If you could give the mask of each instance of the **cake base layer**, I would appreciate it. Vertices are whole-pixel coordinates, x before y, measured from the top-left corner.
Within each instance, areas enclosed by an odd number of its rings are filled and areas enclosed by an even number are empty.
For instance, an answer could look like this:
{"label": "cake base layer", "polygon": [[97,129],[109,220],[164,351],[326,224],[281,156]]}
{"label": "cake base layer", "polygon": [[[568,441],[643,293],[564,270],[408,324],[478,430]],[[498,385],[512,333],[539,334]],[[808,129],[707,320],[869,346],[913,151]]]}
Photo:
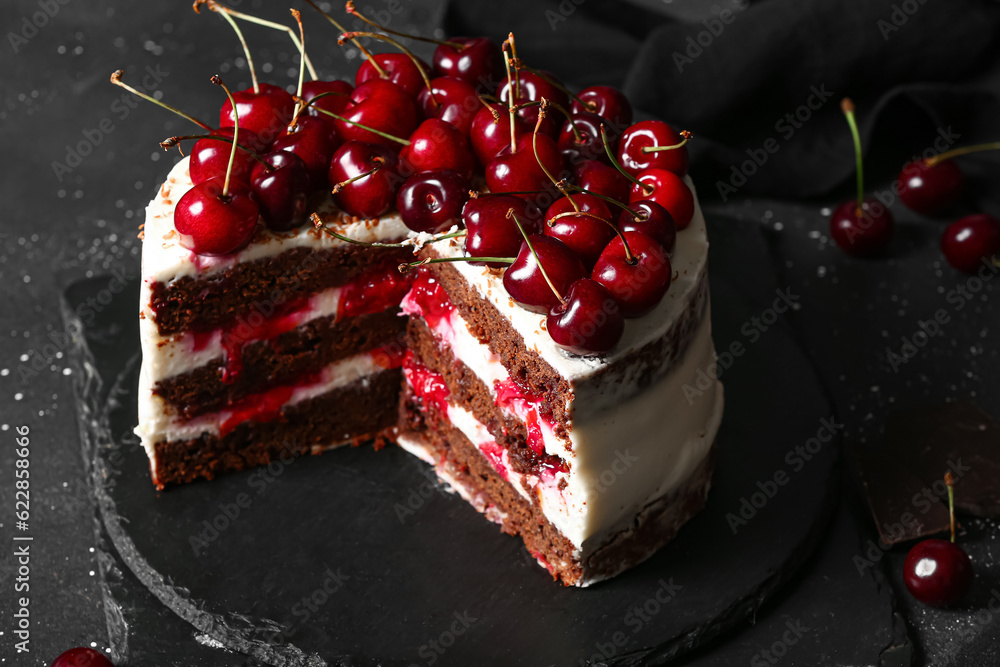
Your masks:
{"label": "cake base layer", "polygon": [[644,561],[675,537],[680,527],[703,508],[710,488],[714,463],[714,447],[685,482],[671,494],[653,501],[638,514],[630,528],[614,535],[603,544],[590,547],[583,554],[545,518],[537,502],[530,502],[501,477],[472,442],[431,406],[423,404],[408,387],[404,387],[400,408],[398,441],[401,446],[434,466],[438,475],[481,513],[501,526],[503,532],[521,537],[529,553],[558,580],[566,585],[585,586],[610,578]]}
{"label": "cake base layer", "polygon": [[154,461],[151,466],[153,481],[159,490],[170,484],[190,482],[200,478],[213,479],[216,475],[264,465],[274,460],[321,452],[334,446],[350,443],[355,444],[381,437],[395,426],[398,414],[398,399],[402,378],[400,369],[390,369],[337,388],[314,398],[283,408],[279,418],[263,422],[246,421],[222,438],[206,433],[192,440],[157,442],[154,446]]}

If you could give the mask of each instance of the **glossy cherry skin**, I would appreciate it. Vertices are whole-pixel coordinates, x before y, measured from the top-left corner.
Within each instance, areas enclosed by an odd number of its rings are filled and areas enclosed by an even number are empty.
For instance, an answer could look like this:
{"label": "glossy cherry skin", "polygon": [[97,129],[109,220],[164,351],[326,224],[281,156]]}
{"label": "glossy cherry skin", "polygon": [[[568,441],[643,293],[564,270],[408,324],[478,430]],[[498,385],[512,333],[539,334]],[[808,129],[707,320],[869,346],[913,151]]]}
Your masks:
{"label": "glossy cherry skin", "polygon": [[[669,212],[673,219],[678,230],[682,230],[686,228],[694,216],[695,204],[693,194],[685,182],[673,172],[657,169],[650,169],[639,173],[637,179],[645,185],[633,184],[629,203],[649,199],[659,204]],[[647,191],[644,185],[652,186],[652,192]]]}
{"label": "glossy cherry skin", "polygon": [[618,148],[617,155],[619,162],[626,171],[635,176],[648,169],[660,169],[672,172],[682,177],[688,173],[688,153],[686,145],[676,149],[644,153],[642,149],[648,147],[677,145],[683,138],[665,122],[654,120],[638,122],[627,128],[622,135]]}
{"label": "glossy cherry skin", "polygon": [[271,167],[269,169],[257,161],[250,176],[253,199],[257,202],[260,216],[270,230],[277,231],[286,231],[302,225],[307,216],[308,201],[311,190],[311,178],[306,164],[297,154],[283,150],[277,150],[261,157]]}
{"label": "glossy cherry skin", "polygon": [[[259,83],[259,94],[251,88],[233,93],[233,97],[236,101],[240,129],[252,130],[269,144],[288,123],[294,112],[295,104],[291,95],[282,88],[271,84]],[[219,127],[233,127],[236,119],[231,104],[227,98],[220,111]]]}
{"label": "glossy cherry skin", "polygon": [[174,215],[175,230],[180,234],[180,244],[198,255],[215,256],[228,255],[246,246],[254,235],[260,211],[251,194],[250,186],[246,183],[230,181],[229,193],[223,198],[224,178],[216,177],[194,186],[183,195],[176,205]]}
{"label": "glossy cherry skin", "polygon": [[[425,85],[423,78],[413,61],[404,53],[380,53],[372,55],[375,60],[388,76],[388,80],[400,87],[413,100]],[[364,83],[376,80],[383,80],[370,61],[366,60],[359,66],[356,76],[355,87],[361,87]],[[423,61],[418,59],[420,66],[426,72],[431,72],[430,67]]]}
{"label": "glossy cherry skin", "polygon": [[672,276],[671,263],[666,252],[658,242],[640,232],[631,231],[622,233],[633,256],[634,264],[628,261],[621,237],[615,236],[602,253],[590,276],[609,290],[621,305],[623,316],[627,318],[641,317],[655,308],[669,288]]}
{"label": "glossy cherry skin", "polygon": [[[192,148],[189,164],[189,173],[193,183],[197,184],[215,177],[224,177],[228,167],[232,145],[231,141],[224,141],[211,138],[204,138],[197,140]],[[238,148],[233,161],[231,180],[247,182],[254,163],[253,157],[247,152]],[[256,153],[266,150],[266,144],[256,133],[245,131],[241,126],[238,136],[238,144]],[[233,127],[227,127],[211,132],[215,135],[232,139],[233,135]]]}
{"label": "glossy cherry skin", "polygon": [[984,260],[988,263],[1000,250],[1000,220],[986,214],[975,214],[963,218],[949,225],[941,236],[941,249],[946,259],[954,268],[967,273],[976,273],[983,265]]}
{"label": "glossy cherry skin", "polygon": [[509,295],[522,307],[535,312],[546,313],[560,302],[545,279],[539,267],[539,261],[556,290],[564,296],[570,287],[576,280],[587,276],[587,271],[577,255],[563,243],[555,238],[538,235],[530,235],[531,244],[538,256],[537,262],[527,243],[523,243],[514,261],[504,273],[503,284]]}
{"label": "glossy cherry skin", "polygon": [[673,253],[676,243],[677,229],[673,219],[668,211],[652,200],[640,200],[630,204],[630,208],[640,214],[640,220],[628,211],[622,211],[618,219],[618,226],[621,231],[633,231],[640,232],[657,241],[669,255]]}
{"label": "glossy cherry skin", "polygon": [[[572,113],[572,122],[569,118],[564,122],[560,131],[557,142],[567,163],[574,166],[582,160],[596,160],[604,162],[609,162],[600,134],[600,128],[604,126],[613,154],[618,146],[618,133],[608,125],[607,121],[596,114],[585,112]],[[574,125],[580,137],[579,141],[573,131]]]}
{"label": "glossy cherry skin", "polygon": [[[520,90],[515,99],[515,105],[533,101],[539,101],[543,97],[552,102],[558,103],[564,108],[568,108],[568,97],[564,92],[536,74],[521,70],[517,79],[520,83]],[[555,109],[549,109],[542,124],[541,131],[555,139],[565,117]],[[533,130],[536,125],[539,113],[540,107],[536,105],[519,110],[518,114]],[[505,77],[498,88],[500,101],[507,104],[510,93],[509,80]],[[556,77],[549,72],[544,72],[545,76],[556,82]]]}
{"label": "glossy cherry skin", "polygon": [[471,178],[476,163],[466,136],[449,123],[438,119],[429,119],[422,122],[409,138],[410,144],[402,148],[399,155],[404,173],[408,175],[433,169],[449,169],[458,173],[465,179]]}
{"label": "glossy cherry skin", "polygon": [[904,581],[908,590],[915,598],[928,605],[938,607],[944,607],[955,603],[961,599],[970,587],[973,579],[973,569],[968,555],[957,545],[949,541],[938,539],[929,539],[918,543],[910,550],[904,563]]}
{"label": "glossy cherry skin", "polygon": [[616,169],[602,162],[594,160],[584,160],[575,165],[574,172],[574,181],[576,185],[585,189],[611,198],[623,204],[628,204],[632,186],[631,182]]}
{"label": "glossy cherry skin", "polygon": [[113,663],[102,653],[91,648],[82,647],[78,647],[68,650],[61,654],[52,662],[50,667],[114,667]]}
{"label": "glossy cherry skin", "polygon": [[[508,217],[509,210],[514,209],[514,215],[528,234],[540,234],[542,230],[540,211],[525,199],[511,195],[483,195],[468,200],[463,209],[462,218],[467,230],[466,251],[471,257],[515,257],[520,250],[523,240],[513,217]],[[501,269],[506,264],[473,262]]]}
{"label": "glossy cherry skin", "polygon": [[[486,166],[504,149],[510,147],[510,125],[508,108],[504,105],[497,103],[490,103],[489,107],[481,106],[474,116],[470,129],[470,141],[480,164]],[[519,117],[515,117],[515,132],[517,136],[531,133],[532,129]],[[496,111],[496,117],[490,110]]]}
{"label": "glossy cherry skin", "polygon": [[339,115],[344,111],[348,104],[354,88],[349,82],[341,80],[326,81],[312,80],[303,83],[302,92],[302,100],[309,102],[321,94],[326,93],[335,93],[325,96],[309,106],[306,112],[311,116],[322,117],[330,122],[334,120],[316,109],[323,109]]}
{"label": "glossy cherry skin", "polygon": [[417,232],[435,233],[461,223],[463,208],[469,197],[468,180],[451,169],[436,169],[418,173],[407,178],[397,194],[396,204],[403,222],[410,229]]}
{"label": "glossy cherry skin", "polygon": [[964,182],[963,174],[959,166],[952,160],[943,160],[930,167],[923,159],[905,164],[898,177],[899,195],[904,205],[918,213],[930,216],[938,214],[953,206],[961,196]]}
{"label": "glossy cherry skin", "polygon": [[[629,102],[625,95],[619,89],[609,86],[599,85],[586,88],[578,93],[578,100],[574,99],[572,103],[572,112],[592,112],[606,119],[617,129],[619,134],[632,122],[633,111]],[[587,105],[581,104],[580,99]]]}
{"label": "glossy cherry skin", "polygon": [[456,37],[446,41],[463,45],[462,49],[448,44],[441,44],[435,50],[432,60],[435,74],[454,78],[465,82],[482,92],[491,93],[495,90],[504,68],[501,50],[495,42],[485,37]]}
{"label": "glossy cherry skin", "polygon": [[608,352],[616,346],[624,333],[625,321],[617,300],[604,286],[589,278],[581,278],[572,284],[563,301],[550,309],[546,322],[546,330],[556,344],[571,352],[581,355],[590,355]]}
{"label": "glossy cherry skin", "polygon": [[[487,184],[492,193],[536,191],[556,192],[555,188],[540,166],[539,160],[558,181],[564,174],[564,169],[562,156],[555,141],[543,134],[537,134],[538,160],[533,149],[533,134],[522,134],[517,139],[517,151],[512,153],[507,145],[487,166],[485,172]],[[517,195],[535,201],[541,200],[541,195]]]}
{"label": "glossy cherry skin", "polygon": [[857,201],[852,199],[838,206],[831,215],[830,224],[831,236],[840,248],[849,254],[860,257],[874,255],[884,251],[891,240],[894,222],[891,212],[880,202],[870,198],[864,200],[861,215],[857,215]]}
{"label": "glossy cherry skin", "polygon": [[332,156],[341,143],[333,125],[319,118],[308,116],[301,116],[298,120],[296,127],[290,130],[287,128],[277,137],[272,145],[272,149],[290,152],[301,158],[306,167],[314,189],[324,189],[328,186],[327,179]]}
{"label": "glossy cherry skin", "polygon": [[[417,110],[412,97],[394,83],[376,78],[359,85],[350,96],[348,104],[341,115],[348,121],[353,121],[405,140],[417,126]],[[356,141],[381,145],[396,151],[401,147],[400,143],[375,134],[346,121],[336,120],[335,125],[339,136],[345,141]]]}
{"label": "glossy cherry skin", "polygon": [[[606,204],[598,198],[587,194],[572,194],[572,202],[567,196],[555,201],[546,211],[543,232],[546,236],[557,238],[562,241],[576,253],[587,268],[592,268],[604,249],[616,232],[611,222],[612,217]],[[577,214],[573,206],[574,201],[583,214]]]}
{"label": "glossy cherry skin", "polygon": [[440,77],[431,80],[431,88],[423,88],[417,96],[417,103],[426,118],[436,118],[450,123],[465,135],[469,135],[473,120],[476,114],[483,106],[474,87],[460,80],[447,77]]}
{"label": "glossy cherry skin", "polygon": [[345,182],[349,179],[371,170],[381,163],[381,167],[375,172],[346,185],[334,194],[334,200],[340,208],[351,215],[366,219],[376,218],[386,212],[394,204],[397,187],[401,182],[398,172],[396,154],[384,146],[354,141],[348,141],[336,151],[332,160],[328,177],[331,186]]}

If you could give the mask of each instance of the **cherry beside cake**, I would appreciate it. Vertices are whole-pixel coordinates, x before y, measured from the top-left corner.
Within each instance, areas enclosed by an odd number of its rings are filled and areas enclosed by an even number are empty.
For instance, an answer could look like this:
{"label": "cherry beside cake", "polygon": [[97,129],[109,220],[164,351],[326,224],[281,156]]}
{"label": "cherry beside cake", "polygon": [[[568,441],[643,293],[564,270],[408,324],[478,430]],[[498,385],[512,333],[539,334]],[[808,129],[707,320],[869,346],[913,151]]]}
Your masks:
{"label": "cherry beside cake", "polygon": [[[441,41],[430,65],[405,52],[367,53],[354,82],[305,80],[306,56],[295,94],[265,82],[235,93],[214,77],[226,97],[217,128],[185,115],[203,128],[195,136],[170,138],[164,146],[195,140],[190,154],[175,165],[148,208],[143,233],[140,327],[142,350],[138,428],[157,489],[348,444],[397,444],[434,467],[440,479],[505,532],[520,536],[533,557],[563,584],[583,586],[609,578],[649,557],[703,506],[711,483],[714,441],[723,410],[722,384],[703,387],[714,362],[708,290],[706,227],[687,172],[687,135],[658,120],[633,124],[629,101],[616,89],[599,85],[574,94],[550,74],[520,61],[512,35],[500,46],[483,37]],[[202,2],[216,13],[231,11],[213,2]]]}

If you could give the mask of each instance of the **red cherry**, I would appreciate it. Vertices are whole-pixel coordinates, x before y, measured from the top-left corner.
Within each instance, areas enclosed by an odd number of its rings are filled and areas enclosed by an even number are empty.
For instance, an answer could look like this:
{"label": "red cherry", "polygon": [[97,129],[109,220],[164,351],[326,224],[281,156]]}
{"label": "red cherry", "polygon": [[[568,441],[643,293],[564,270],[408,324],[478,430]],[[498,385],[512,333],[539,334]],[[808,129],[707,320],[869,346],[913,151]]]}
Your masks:
{"label": "red cherry", "polygon": [[[568,119],[563,124],[558,137],[558,144],[568,164],[574,165],[583,160],[591,160],[608,161],[607,153],[604,148],[599,129],[604,125],[608,138],[613,153],[617,147],[618,135],[601,116],[587,112],[572,113],[572,120]],[[577,135],[572,131],[575,125]]]}
{"label": "red cherry", "polygon": [[654,186],[651,194],[642,185],[634,184],[630,196],[630,203],[646,199],[654,201],[667,210],[673,218],[678,230],[682,230],[686,228],[693,218],[695,207],[694,196],[687,184],[678,176],[672,172],[654,168],[642,172],[637,176],[638,180],[644,184]]}
{"label": "red cherry", "polygon": [[[348,105],[342,115],[348,121],[353,121],[399,138],[407,138],[417,126],[417,112],[413,99],[401,88],[392,82],[375,78],[359,85],[350,96]],[[373,133],[349,122],[336,119],[335,123],[338,134],[345,141],[357,141],[385,146],[393,150],[399,150],[399,143]]]}
{"label": "red cherry", "polygon": [[274,141],[271,149],[291,152],[301,158],[308,170],[313,189],[325,189],[328,185],[327,180],[330,163],[333,155],[340,144],[340,140],[333,125],[320,118],[303,116],[298,119],[296,127],[290,131],[287,127]]}
{"label": "red cherry", "polygon": [[676,241],[677,229],[673,219],[668,211],[652,200],[640,200],[630,204],[630,208],[640,214],[640,220],[628,211],[622,211],[618,220],[618,228],[624,232],[631,231],[640,232],[655,240],[667,251],[668,255],[673,253]]}
{"label": "red cherry", "polygon": [[[425,85],[424,80],[415,63],[405,53],[381,53],[372,55],[375,60],[388,76],[388,80],[399,87],[413,100]],[[355,85],[358,89],[365,83],[378,80],[385,81],[369,60],[365,60],[360,66],[356,74]],[[426,72],[430,72],[430,67],[423,61],[418,59],[420,66]]]}
{"label": "red cherry", "polygon": [[617,153],[617,157],[623,168],[632,175],[638,176],[640,172],[650,169],[660,169],[672,172],[682,177],[687,174],[688,164],[688,156],[687,145],[674,149],[645,153],[642,149],[648,147],[677,145],[683,138],[665,122],[654,120],[638,122],[626,129],[621,138]]}
{"label": "red cherry", "polygon": [[[611,215],[606,204],[598,198],[587,194],[574,194],[571,201],[567,196],[555,201],[546,211],[543,232],[546,236],[557,238],[562,241],[578,255],[586,267],[593,267],[598,258],[615,233],[611,223]],[[584,215],[574,213],[573,201],[574,201]]]}
{"label": "red cherry", "polygon": [[501,51],[495,42],[485,37],[459,37],[448,39],[448,42],[464,45],[460,48],[447,44],[440,44],[435,50],[432,61],[436,74],[461,80],[483,92],[492,93],[504,67]]}
{"label": "red cherry", "polygon": [[976,273],[983,264],[984,260],[988,263],[1000,250],[1000,220],[986,214],[975,214],[963,218],[949,225],[945,230],[941,238],[941,249],[947,260],[954,268],[967,273]]}
{"label": "red cherry", "polygon": [[628,204],[632,183],[616,169],[602,162],[594,160],[583,160],[575,166],[574,175],[575,183],[580,187],[595,193],[609,197],[623,204]]}
{"label": "red cherry", "polygon": [[546,320],[546,330],[557,344],[575,354],[586,355],[604,353],[615,347],[623,335],[625,322],[617,300],[604,286],[588,278],[581,278],[573,283],[562,301],[550,310]]}
{"label": "red cherry", "polygon": [[91,648],[81,647],[77,647],[68,650],[61,654],[51,663],[50,667],[114,667],[113,663],[102,653]]}
{"label": "red cherry", "polygon": [[436,118],[450,123],[465,135],[469,135],[474,116],[483,107],[478,98],[477,90],[472,86],[460,80],[448,77],[440,77],[431,80],[431,88],[423,88],[417,96],[417,102],[426,118]]}
{"label": "red cherry", "polygon": [[554,238],[535,234],[529,236],[533,248],[538,257],[538,262],[527,243],[523,243],[515,260],[504,273],[503,284],[509,295],[524,308],[535,312],[546,313],[560,302],[545,279],[539,267],[539,261],[556,290],[564,296],[573,282],[588,275],[586,270],[579,258],[573,251],[560,241]]}
{"label": "red cherry", "polygon": [[[345,185],[334,194],[334,200],[341,209],[353,216],[368,219],[376,218],[386,212],[395,202],[396,184],[400,181],[397,168],[397,157],[395,153],[383,146],[355,141],[348,141],[337,150],[332,160],[328,178],[332,185],[340,184],[359,176],[357,180]],[[361,176],[378,167],[377,171]]]}
{"label": "red cherry", "polygon": [[[255,132],[268,143],[288,124],[294,112],[295,103],[291,95],[282,88],[271,84],[261,83],[257,94],[252,88],[232,93],[236,101],[241,133],[244,129]],[[227,98],[220,111],[220,127],[230,127],[234,125],[235,117],[231,103]]]}
{"label": "red cherry", "polygon": [[316,109],[323,109],[341,116],[349,103],[354,88],[350,83],[341,80],[327,81],[311,80],[303,83],[302,90],[302,98],[305,102],[309,102],[320,94],[327,93],[336,93],[325,96],[309,106],[306,112],[311,116],[321,117],[329,122],[334,120]]}
{"label": "red cherry", "polygon": [[[525,199],[511,195],[488,195],[470,199],[465,205],[462,214],[462,218],[467,230],[466,251],[472,257],[511,257],[517,255],[524,241],[514,221],[508,214],[511,208],[527,234],[540,234],[542,230],[540,211]],[[503,263],[484,263],[495,268],[503,268]],[[479,261],[472,264],[484,264]]]}
{"label": "red cherry", "polygon": [[463,207],[468,198],[468,180],[450,169],[435,169],[415,174],[406,179],[397,195],[396,203],[404,224],[413,231],[435,233],[461,223]]}
{"label": "red cherry", "polygon": [[629,263],[621,237],[615,236],[603,251],[590,276],[609,290],[619,301],[625,318],[639,317],[653,310],[669,288],[672,276],[672,269],[668,255],[658,242],[639,231],[622,232],[633,256],[634,263]]}
{"label": "red cherry", "polygon": [[449,169],[458,173],[465,179],[470,179],[476,164],[466,136],[449,123],[438,119],[429,119],[422,122],[409,138],[410,144],[402,148],[399,155],[400,159],[412,173],[437,169]]}
{"label": "red cherry", "polygon": [[236,251],[247,245],[253,236],[258,220],[258,206],[251,196],[250,186],[246,183],[230,181],[229,193],[223,197],[224,177],[216,177],[196,185],[184,194],[175,207],[174,219],[175,229],[180,235],[180,244],[196,254],[212,256],[226,255]]}
{"label": "red cherry", "polygon": [[[489,107],[481,106],[474,116],[470,129],[470,138],[472,146],[480,163],[486,167],[504,148],[508,148],[510,144],[510,133],[509,110],[505,105],[497,103],[490,103]],[[533,128],[529,127],[524,121],[517,117],[515,121],[515,131],[518,136],[531,133]],[[498,116],[494,116],[491,110],[496,111]]]}
{"label": "red cherry", "polygon": [[861,215],[858,215],[856,200],[850,200],[837,207],[831,215],[830,224],[831,236],[840,248],[849,254],[860,257],[874,255],[885,250],[891,239],[894,221],[891,212],[880,201],[869,198],[864,200]]}
{"label": "red cherry", "polygon": [[904,564],[904,581],[907,588],[914,597],[924,603],[932,606],[941,607],[953,604],[963,597],[970,587],[973,579],[973,569],[968,555],[957,545],[949,541],[938,539],[929,539],[918,543],[909,551]]}
{"label": "red cherry", "polygon": [[305,162],[297,154],[282,150],[278,150],[261,157],[271,167],[269,169],[257,161],[251,175],[251,185],[253,197],[258,204],[260,216],[272,231],[286,231],[299,226],[307,217],[308,200],[311,189],[311,178]]}
{"label": "red cherry", "polygon": [[[514,101],[516,105],[539,100],[543,97],[565,108],[569,107],[567,95],[557,87],[547,81],[537,74],[523,70],[518,72],[518,80],[520,84],[519,94]],[[554,110],[548,111],[540,131],[554,138],[557,134],[561,126],[560,119],[563,116]],[[532,129],[536,125],[540,107],[536,105],[518,110],[518,114]],[[501,82],[499,88],[501,102],[508,104],[509,94],[508,80],[506,76]],[[553,81],[557,80],[550,72],[542,72],[546,77]]]}
{"label": "red cherry", "polygon": [[[553,192],[555,188],[540,166],[533,150],[533,134],[523,134],[518,136],[516,145],[517,151],[512,153],[508,145],[487,165],[485,176],[490,191],[496,193],[534,191],[542,190]],[[562,156],[554,140],[543,134],[537,134],[538,157],[548,170],[556,179],[560,179],[564,172]],[[539,196],[527,195],[517,195],[530,199],[539,199]]]}
{"label": "red cherry", "polygon": [[964,181],[962,171],[953,160],[947,159],[930,166],[923,159],[907,163],[902,169],[898,179],[899,194],[902,203],[915,212],[930,216],[943,212],[957,202],[961,195]]}
{"label": "red cherry", "polygon": [[[198,140],[192,148],[189,164],[189,173],[193,183],[198,184],[212,178],[225,176],[229,162],[233,143],[207,137]],[[235,181],[248,182],[255,161],[251,155],[243,150],[237,149],[233,162],[231,180]],[[266,150],[267,144],[256,134],[240,127],[238,144],[256,153]],[[226,127],[213,132],[212,135],[225,137],[231,140],[233,136],[233,127]]]}
{"label": "red cherry", "polygon": [[[624,94],[616,88],[609,86],[600,85],[588,87],[579,92],[572,104],[572,112],[592,112],[608,120],[619,132],[632,122],[633,113],[630,103]],[[581,104],[580,99],[587,105]]]}

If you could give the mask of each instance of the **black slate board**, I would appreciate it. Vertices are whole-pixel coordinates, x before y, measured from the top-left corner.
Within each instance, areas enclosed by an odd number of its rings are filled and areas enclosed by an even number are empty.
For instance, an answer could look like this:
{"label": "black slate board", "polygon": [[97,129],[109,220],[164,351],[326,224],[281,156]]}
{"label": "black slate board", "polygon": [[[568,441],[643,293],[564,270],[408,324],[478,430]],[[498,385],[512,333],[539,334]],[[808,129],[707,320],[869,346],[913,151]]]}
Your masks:
{"label": "black slate board", "polygon": [[[276,467],[273,482],[264,483],[261,473],[242,473],[157,494],[150,484],[145,456],[130,432],[135,423],[135,389],[138,363],[134,292],[126,292],[81,327],[87,344],[78,351],[82,377],[93,379],[80,395],[86,441],[94,443],[93,474],[103,525],[125,563],[159,600],[208,636],[270,664],[304,665],[513,664],[571,664],[608,659],[613,665],[659,662],[709,641],[751,613],[794,573],[820,538],[836,498],[834,442],[796,471],[785,457],[808,440],[832,414],[809,365],[781,324],[771,328],[724,372],[728,406],[719,439],[718,471],[707,509],[683,529],[677,540],[645,564],[610,582],[586,590],[566,589],[552,582],[513,538],[503,535],[459,499],[428,482],[426,466],[397,449],[346,449]],[[713,322],[718,349],[745,338],[740,328],[762,308],[720,278],[713,281]],[[789,482],[734,535],[726,518],[780,470],[788,473]],[[189,540],[243,493],[252,501],[197,557]],[[71,286],[66,295],[66,318],[73,323],[75,309],[107,281],[96,279]],[[415,514],[400,520],[393,506],[406,503],[412,492],[427,497]],[[724,239],[721,250],[744,248],[748,239]],[[665,605],[655,598],[672,583],[674,595]],[[117,378],[111,390],[97,388],[97,378]],[[328,596],[316,591],[336,586],[326,572],[344,579]],[[315,594],[320,604],[310,607],[301,600]]]}

